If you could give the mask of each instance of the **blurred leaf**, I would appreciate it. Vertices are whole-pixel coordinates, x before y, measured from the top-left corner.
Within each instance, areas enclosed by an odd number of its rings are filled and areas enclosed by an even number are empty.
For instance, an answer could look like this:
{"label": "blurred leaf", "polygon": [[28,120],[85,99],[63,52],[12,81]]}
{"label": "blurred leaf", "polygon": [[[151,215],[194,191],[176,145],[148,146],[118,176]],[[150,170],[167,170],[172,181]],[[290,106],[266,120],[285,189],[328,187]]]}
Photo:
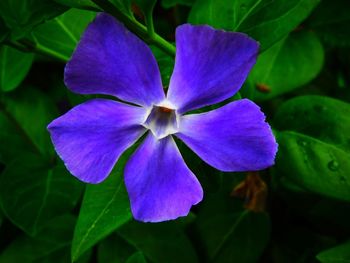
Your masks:
{"label": "blurred leaf", "polygon": [[10,32],[6,25],[1,16],[0,17],[0,43],[5,40]]}
{"label": "blurred leaf", "polygon": [[19,135],[23,137],[26,142],[32,146],[37,153],[40,153],[48,159],[53,155],[53,149],[49,134],[46,128],[49,123],[57,116],[57,109],[50,99],[44,94],[38,90],[27,87],[27,88],[16,91],[16,93],[9,93],[3,100],[3,110],[14,126],[17,132],[15,136]]}
{"label": "blurred leaf", "polygon": [[[26,263],[41,263],[46,262],[45,258],[58,251],[70,244],[73,230],[76,219],[70,215],[67,215],[58,217],[51,221],[44,227],[40,231],[35,238],[30,237],[23,235],[17,238],[11,243],[5,249],[0,255],[0,263],[17,263],[21,262]],[[55,261],[51,261],[52,263],[61,262],[56,259],[62,258],[62,253],[59,258],[57,256]]]}
{"label": "blurred leaf", "polygon": [[200,24],[208,24],[216,28],[247,33],[250,36],[260,42],[262,51],[266,49],[285,36],[295,28],[310,14],[313,9],[319,2],[319,0],[288,0],[290,1],[278,0],[273,1],[267,0],[225,0],[221,1],[211,0],[197,0],[192,9],[189,18],[189,23]]}
{"label": "blurred leaf", "polygon": [[46,20],[54,17],[65,11],[66,7],[58,4],[51,0],[0,0],[0,17],[2,17],[7,27],[11,29],[11,35],[12,39],[16,39],[24,37],[28,33],[37,25],[45,21]]}
{"label": "blurred leaf", "polygon": [[63,14],[39,26],[32,32],[32,36],[36,45],[42,50],[55,54],[56,57],[60,58],[65,61],[69,59],[79,40],[82,33],[90,22],[92,21],[96,14],[95,12],[76,9],[71,9]]}
{"label": "blurred leaf", "polygon": [[34,55],[30,53],[24,53],[17,50],[13,48],[5,46],[1,46],[0,49],[0,90],[5,91],[10,91],[14,89],[21,83],[28,73],[31,67],[33,61]]}
{"label": "blurred leaf", "polygon": [[315,10],[312,15],[308,20],[308,27],[319,35],[328,43],[332,45],[339,46],[350,46],[350,26],[349,28],[350,18],[349,14],[350,12],[350,2],[346,0],[339,0],[335,1],[329,0],[323,0],[320,4]]}
{"label": "blurred leaf", "polygon": [[120,228],[118,232],[127,242],[133,245],[147,257],[152,262],[157,263],[161,263],[165,262],[170,263],[174,262],[175,263],[180,262],[184,263],[188,262],[191,263],[198,262],[197,256],[193,247],[190,241],[181,228],[174,222],[166,222],[155,224],[146,224],[133,221]]}
{"label": "blurred leaf", "polygon": [[82,191],[82,185],[70,175],[67,172],[63,165],[58,165],[54,167],[49,167],[49,165],[40,158],[32,154],[22,155],[11,163],[7,165],[0,178],[0,204],[6,216],[17,226],[30,235],[34,236],[39,232],[41,227],[50,219],[67,212],[71,211],[77,203]]}
{"label": "blurred leaf", "polygon": [[135,253],[131,256],[130,256],[126,262],[127,263],[147,263],[147,262],[143,254],[141,253],[143,252],[137,252]]}
{"label": "blurred leaf", "polygon": [[329,249],[323,251],[316,256],[319,261],[323,263],[349,263],[350,261],[350,243],[349,241],[345,243]]}
{"label": "blurred leaf", "polygon": [[122,263],[126,262],[129,257],[135,253],[136,249],[126,242],[125,240],[115,233],[114,233],[109,236],[100,242],[98,246],[98,262],[101,263],[106,263],[104,262],[113,263]]}
{"label": "blurred leaf", "polygon": [[205,249],[206,256],[213,262],[232,262],[249,263],[257,262],[269,240],[270,234],[270,223],[269,216],[265,213],[257,213],[246,210],[242,210],[240,203],[235,204],[233,199],[228,196],[224,198],[218,194],[208,197],[202,206],[197,218],[197,223],[198,233]]}
{"label": "blurred leaf", "polygon": [[123,181],[123,172],[124,166],[129,156],[129,151],[125,152],[120,158],[114,169],[107,179],[100,184],[87,186],[80,211],[78,221],[74,233],[72,244],[72,261],[76,261],[83,253],[92,247],[109,234],[131,219],[131,215],[128,198]]}
{"label": "blurred leaf", "polygon": [[274,123],[276,128],[283,131],[276,134],[279,144],[279,150],[276,165],[276,176],[284,176],[297,185],[306,190],[339,200],[350,201],[350,162],[348,161],[350,157],[349,147],[350,141],[348,135],[348,131],[350,127],[350,105],[341,101],[325,97],[317,96],[303,96],[292,99],[281,106],[275,117]]}
{"label": "blurred leaf", "polygon": [[175,6],[178,5],[192,6],[195,2],[195,0],[161,0],[161,3],[162,7],[166,8],[170,8]]}
{"label": "blurred leaf", "polygon": [[[311,32],[301,31],[293,32],[287,37],[278,42],[258,57],[257,62],[249,76],[245,87],[241,90],[250,98],[254,98],[254,100],[265,100],[293,90],[306,84],[310,81],[315,78],[322,68],[324,59],[324,50],[319,40],[315,34]],[[265,86],[267,89],[260,89]]]}

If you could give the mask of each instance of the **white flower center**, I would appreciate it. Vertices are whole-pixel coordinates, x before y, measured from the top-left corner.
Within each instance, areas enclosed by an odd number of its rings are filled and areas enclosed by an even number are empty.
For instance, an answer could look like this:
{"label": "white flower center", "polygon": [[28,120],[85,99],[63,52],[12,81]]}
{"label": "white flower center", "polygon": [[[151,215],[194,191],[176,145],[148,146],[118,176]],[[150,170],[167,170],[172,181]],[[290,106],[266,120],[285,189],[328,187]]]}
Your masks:
{"label": "white flower center", "polygon": [[143,125],[146,128],[150,130],[157,139],[161,139],[165,137],[178,131],[178,125],[179,117],[175,109],[168,105],[164,105],[155,105],[151,108],[147,117]]}

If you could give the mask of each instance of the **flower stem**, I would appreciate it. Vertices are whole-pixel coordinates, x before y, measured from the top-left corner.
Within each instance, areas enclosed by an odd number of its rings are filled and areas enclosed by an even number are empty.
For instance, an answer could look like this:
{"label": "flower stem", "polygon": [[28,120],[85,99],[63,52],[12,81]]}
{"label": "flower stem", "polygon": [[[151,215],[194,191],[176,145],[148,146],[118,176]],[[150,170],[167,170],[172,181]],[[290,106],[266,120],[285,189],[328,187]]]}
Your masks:
{"label": "flower stem", "polygon": [[[128,16],[121,11],[115,6],[107,0],[92,0],[95,4],[105,11],[109,13],[120,21],[124,23],[124,25],[146,42],[146,43],[155,45],[169,55],[173,57],[175,56],[175,47],[170,43],[160,36],[154,32],[153,26],[153,22],[152,18],[148,18],[146,22],[149,28],[147,28],[136,20]],[[151,17],[150,15],[146,17]]]}

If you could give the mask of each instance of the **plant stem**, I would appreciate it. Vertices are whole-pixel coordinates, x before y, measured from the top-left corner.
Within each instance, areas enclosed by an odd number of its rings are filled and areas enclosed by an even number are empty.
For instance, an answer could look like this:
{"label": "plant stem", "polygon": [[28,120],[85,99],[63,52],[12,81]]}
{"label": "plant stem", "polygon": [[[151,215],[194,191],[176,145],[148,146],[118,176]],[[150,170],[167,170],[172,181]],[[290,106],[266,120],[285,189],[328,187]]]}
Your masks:
{"label": "plant stem", "polygon": [[175,56],[175,47],[163,38],[154,32],[153,23],[152,19],[147,19],[148,29],[142,24],[128,16],[121,11],[115,6],[107,0],[91,0],[98,6],[105,11],[109,13],[120,21],[124,23],[125,26],[142,39],[147,43],[155,45],[169,55],[173,57]]}

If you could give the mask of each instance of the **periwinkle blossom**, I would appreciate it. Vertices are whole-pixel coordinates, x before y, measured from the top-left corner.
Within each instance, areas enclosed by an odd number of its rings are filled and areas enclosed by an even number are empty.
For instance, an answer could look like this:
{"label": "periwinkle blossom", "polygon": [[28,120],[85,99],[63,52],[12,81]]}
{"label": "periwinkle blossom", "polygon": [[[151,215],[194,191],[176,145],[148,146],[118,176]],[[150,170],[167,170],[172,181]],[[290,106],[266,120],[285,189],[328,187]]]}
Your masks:
{"label": "periwinkle blossom", "polygon": [[256,60],[259,44],[244,34],[216,30],[207,25],[195,26],[187,24],[179,26],[176,31],[176,59],[167,94],[164,93],[157,63],[149,47],[108,14],[102,13],[88,26],[65,69],[65,84],[74,92],[82,94],[105,94],[114,96],[123,102],[107,99],[93,99],[79,105],[55,120],[48,126],[55,149],[64,162],[68,170],[81,181],[96,184],[106,179],[122,153],[146,133],[145,139],[128,160],[124,170],[124,178],[131,205],[131,210],[135,219],[147,222],[156,222],[173,219],[187,215],[192,205],[199,203],[203,197],[203,191],[197,179],[185,163],[173,138],[174,135],[181,140],[208,164],[222,171],[232,172],[261,170],[273,164],[277,148],[277,144],[269,126],[265,121],[265,117],[258,106],[248,99],[231,102],[218,109],[198,114],[185,114],[190,111],[221,102],[233,96],[240,88]]}

